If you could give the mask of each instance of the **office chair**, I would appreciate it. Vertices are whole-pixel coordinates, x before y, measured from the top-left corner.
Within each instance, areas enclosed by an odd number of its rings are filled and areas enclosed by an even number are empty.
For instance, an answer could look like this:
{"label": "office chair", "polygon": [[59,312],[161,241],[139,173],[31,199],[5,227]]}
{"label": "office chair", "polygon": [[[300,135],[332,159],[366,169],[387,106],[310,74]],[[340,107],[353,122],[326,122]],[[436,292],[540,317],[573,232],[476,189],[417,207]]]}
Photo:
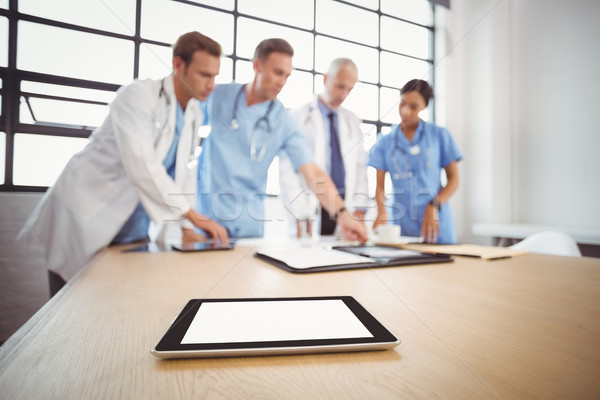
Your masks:
{"label": "office chair", "polygon": [[542,231],[531,235],[521,241],[509,247],[513,249],[526,250],[531,252],[566,256],[581,257],[581,253],[575,240],[566,233],[558,231]]}

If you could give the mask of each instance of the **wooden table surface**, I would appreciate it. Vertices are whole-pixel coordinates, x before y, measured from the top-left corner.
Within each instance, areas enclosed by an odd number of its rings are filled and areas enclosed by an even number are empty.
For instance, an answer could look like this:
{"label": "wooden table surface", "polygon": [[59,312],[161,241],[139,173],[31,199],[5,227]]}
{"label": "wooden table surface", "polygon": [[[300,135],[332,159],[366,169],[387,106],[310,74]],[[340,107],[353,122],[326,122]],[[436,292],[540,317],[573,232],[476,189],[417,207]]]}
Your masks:
{"label": "wooden table surface", "polygon": [[[451,263],[294,275],[253,257],[255,246],[239,244],[235,250],[199,253],[122,253],[119,248],[109,248],[100,255],[0,348],[0,399],[179,399],[546,399],[600,399],[600,259],[574,258],[534,254],[493,261],[458,257]],[[320,296],[351,294],[403,342],[393,350],[369,352],[213,359],[159,360],[149,353],[186,302],[192,298]]]}

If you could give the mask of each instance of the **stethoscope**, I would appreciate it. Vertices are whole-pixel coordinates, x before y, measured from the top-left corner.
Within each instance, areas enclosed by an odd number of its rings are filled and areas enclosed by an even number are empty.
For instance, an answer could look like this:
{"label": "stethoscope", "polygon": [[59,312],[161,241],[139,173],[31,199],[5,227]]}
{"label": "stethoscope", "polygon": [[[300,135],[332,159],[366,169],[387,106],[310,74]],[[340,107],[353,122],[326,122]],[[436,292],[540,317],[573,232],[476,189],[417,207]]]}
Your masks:
{"label": "stethoscope", "polygon": [[[257,120],[252,130],[251,136],[250,151],[251,161],[261,162],[263,160],[266,150],[266,145],[271,133],[271,126],[268,117],[274,105],[275,101],[271,100],[265,114]],[[235,131],[239,130],[240,126],[237,117],[238,104],[240,100],[241,95],[245,89],[245,85],[242,85],[235,98],[230,127],[231,130]],[[257,148],[259,132],[259,131],[265,130],[265,135],[257,154]],[[265,125],[264,129],[260,128],[263,124]]]}
{"label": "stethoscope", "polygon": [[[171,101],[164,87],[164,77],[161,81],[161,87],[158,95],[159,99],[159,103],[154,113],[152,122],[156,131],[160,133],[167,127],[169,118],[169,109],[171,105]],[[190,147],[190,153],[188,157],[187,167],[191,169],[197,165],[198,161],[197,159],[201,151],[201,143],[194,147],[195,141],[194,134],[200,134],[197,130],[196,120],[194,119],[192,127],[192,132],[191,139],[192,143]],[[160,135],[157,135],[155,146],[156,147],[160,139]],[[164,114],[161,116],[157,115],[160,113]],[[161,99],[165,103],[161,104]]]}
{"label": "stethoscope", "polygon": [[[154,127],[157,132],[162,132],[168,123],[168,111],[171,105],[171,101],[165,90],[164,85],[164,77],[161,81],[161,85],[160,90],[158,95],[159,103],[154,113],[152,122]],[[161,99],[164,102],[161,105]],[[162,115],[158,114],[162,113]]]}
{"label": "stethoscope", "polygon": [[[401,130],[400,125],[398,125],[396,134],[394,142],[394,147],[392,151],[392,155],[391,159],[392,163],[394,169],[393,178],[397,180],[402,179],[407,179],[412,178],[413,172],[409,170],[408,155],[414,156],[418,156],[421,152],[421,148],[419,143],[423,135],[422,132],[418,142],[410,146],[407,153],[406,149],[404,147],[400,146],[399,139],[400,134],[402,134]],[[404,172],[401,171],[400,166],[398,162],[398,153],[400,153],[404,160]]]}

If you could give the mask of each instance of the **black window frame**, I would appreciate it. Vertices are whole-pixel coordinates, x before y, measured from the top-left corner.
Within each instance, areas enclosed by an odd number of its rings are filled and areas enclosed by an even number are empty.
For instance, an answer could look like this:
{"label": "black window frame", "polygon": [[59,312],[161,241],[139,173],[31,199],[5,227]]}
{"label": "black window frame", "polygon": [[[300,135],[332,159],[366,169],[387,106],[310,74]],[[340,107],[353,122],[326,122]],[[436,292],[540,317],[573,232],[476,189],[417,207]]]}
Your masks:
{"label": "black window frame", "polygon": [[[13,184],[14,140],[16,133],[37,134],[66,137],[87,138],[93,131],[94,127],[65,124],[32,124],[20,122],[20,104],[22,100],[26,102],[31,98],[43,98],[106,105],[107,103],[69,97],[43,95],[21,91],[21,82],[28,81],[70,86],[79,88],[115,91],[122,85],[113,83],[87,80],[20,70],[16,68],[17,56],[18,21],[26,21],[132,41],[134,45],[133,80],[139,76],[140,46],[144,43],[161,46],[170,47],[171,44],[142,38],[140,34],[142,0],[136,0],[135,31],[134,35],[129,35],[81,26],[18,12],[18,0],[9,0],[9,9],[0,9],[0,15],[8,18],[8,67],[0,67],[2,106],[0,118],[0,131],[5,132],[5,158],[4,183],[0,185],[0,192],[44,192],[49,187],[17,185]],[[377,87],[378,95],[378,116],[381,116],[380,92],[382,88],[400,89],[381,84],[381,76],[380,59],[382,51],[427,62],[430,67],[430,83],[435,89],[435,71],[434,66],[435,52],[435,23],[424,25],[381,12],[381,7],[375,10],[342,0],[332,0],[351,7],[377,14],[379,19],[378,38],[378,46],[369,46],[362,43],[318,32],[316,26],[317,0],[313,0],[314,13],[313,18],[313,29],[302,28],[238,12],[238,1],[234,0],[234,9],[230,11],[184,0],[170,0],[193,7],[199,7],[232,14],[234,18],[233,53],[224,56],[233,60],[232,80],[235,80],[237,61],[250,61],[249,59],[237,56],[237,22],[240,17],[266,22],[313,34],[313,69],[295,69],[312,74],[314,91],[314,77],[322,73],[315,70],[316,57],[315,43],[318,36],[339,40],[349,43],[376,49],[378,53],[378,83],[363,82]],[[429,60],[381,48],[381,20],[383,16],[422,27],[430,30]],[[363,120],[363,123],[373,125],[378,133],[392,124],[376,120]],[[431,119],[435,121],[435,102],[429,105]],[[435,21],[435,6],[431,3],[432,21]]]}

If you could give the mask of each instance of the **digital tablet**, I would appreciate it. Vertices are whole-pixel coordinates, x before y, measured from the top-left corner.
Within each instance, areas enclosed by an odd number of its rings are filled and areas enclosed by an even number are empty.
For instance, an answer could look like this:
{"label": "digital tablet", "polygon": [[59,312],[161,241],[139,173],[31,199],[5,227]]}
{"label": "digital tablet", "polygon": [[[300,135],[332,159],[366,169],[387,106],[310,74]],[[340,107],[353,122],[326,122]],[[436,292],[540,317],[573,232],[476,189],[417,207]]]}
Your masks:
{"label": "digital tablet", "polygon": [[235,241],[230,239],[228,244],[224,244],[220,242],[216,242],[211,240],[203,242],[187,242],[177,243],[171,244],[171,248],[178,251],[185,252],[211,251],[214,250],[228,250],[233,249],[235,245]]}
{"label": "digital tablet", "polygon": [[377,245],[357,245],[353,246],[334,246],[333,249],[370,258],[374,261],[384,265],[396,266],[399,265],[408,265],[428,263],[448,262],[453,261],[451,256],[447,254],[435,254],[422,252],[408,249],[404,249],[391,246]]}
{"label": "digital tablet", "polygon": [[150,351],[159,358],[190,358],[247,356],[357,351],[390,349],[398,345],[400,341],[352,297],[348,296],[331,297],[269,298],[211,299],[191,299],[177,317],[155,348]]}

